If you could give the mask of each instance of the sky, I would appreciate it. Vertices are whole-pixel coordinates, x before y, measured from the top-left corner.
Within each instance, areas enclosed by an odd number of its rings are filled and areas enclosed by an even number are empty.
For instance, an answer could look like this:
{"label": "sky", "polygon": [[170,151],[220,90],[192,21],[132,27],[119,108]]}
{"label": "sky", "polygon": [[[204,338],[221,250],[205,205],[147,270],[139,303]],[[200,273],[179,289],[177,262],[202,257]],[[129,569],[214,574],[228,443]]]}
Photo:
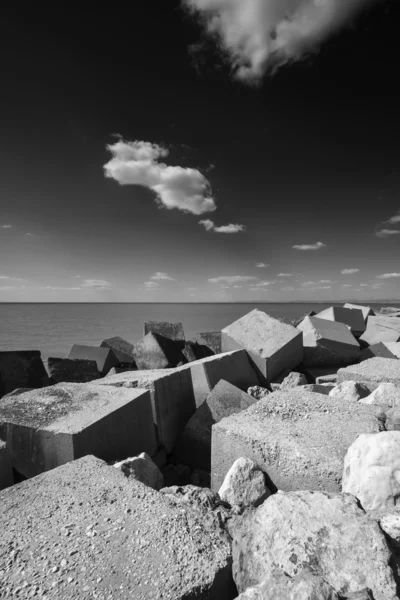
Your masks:
{"label": "sky", "polygon": [[0,96],[0,302],[230,302],[355,301],[400,300],[400,94],[398,83],[400,6],[396,0],[322,0],[155,0],[111,8],[88,3],[77,12],[69,3],[5,8],[0,27],[0,63],[2,92]]}

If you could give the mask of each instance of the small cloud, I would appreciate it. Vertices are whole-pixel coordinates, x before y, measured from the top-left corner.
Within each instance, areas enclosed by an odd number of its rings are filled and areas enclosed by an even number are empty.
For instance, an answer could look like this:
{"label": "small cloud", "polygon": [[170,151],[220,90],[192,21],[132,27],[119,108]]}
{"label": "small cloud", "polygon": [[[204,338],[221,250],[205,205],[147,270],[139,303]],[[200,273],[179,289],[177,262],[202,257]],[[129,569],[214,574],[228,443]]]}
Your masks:
{"label": "small cloud", "polygon": [[208,279],[208,283],[225,284],[231,286],[236,284],[245,283],[253,280],[257,280],[259,278],[252,276],[242,276],[236,275],[238,276],[221,276],[213,278]]}
{"label": "small cloud", "polygon": [[244,287],[241,285],[234,285],[233,288],[236,289],[241,289]]}
{"label": "small cloud", "polygon": [[343,283],[342,286],[345,287],[352,287],[352,284]]}
{"label": "small cloud", "polygon": [[235,234],[233,233],[245,232],[245,226],[238,224],[231,224],[220,226],[216,226],[212,220],[206,219],[208,220],[203,220],[199,221],[199,224],[203,225],[206,231],[212,231],[216,233]]}
{"label": "small cloud", "polygon": [[391,224],[395,224],[400,223],[400,209],[396,214],[387,221],[385,222]]}
{"label": "small cloud", "polygon": [[358,285],[360,285],[360,287],[369,287],[369,285],[364,283],[362,283]]}
{"label": "small cloud", "polygon": [[383,287],[383,282],[379,283],[375,283],[371,285],[372,290],[373,289],[377,289],[381,287],[382,285]]}
{"label": "small cloud", "polygon": [[0,228],[5,229],[11,229],[12,227],[12,225],[10,224],[3,224],[5,225],[1,225]]}
{"label": "small cloud", "polygon": [[281,291],[287,292],[291,292],[295,291],[296,288],[292,286],[289,286],[281,288]]}
{"label": "small cloud", "polygon": [[162,272],[156,272],[150,278],[151,280],[158,281],[165,280],[172,281],[176,281],[166,273]]}
{"label": "small cloud", "polygon": [[97,279],[85,279],[81,286],[84,288],[105,289],[109,288],[113,285],[111,283],[105,280]]}
{"label": "small cloud", "polygon": [[68,291],[72,290],[76,291],[80,291],[83,289],[80,287],[72,287],[54,286],[47,286],[43,289],[54,290],[68,290]]}
{"label": "small cloud", "polygon": [[27,232],[29,233],[26,233],[26,236],[31,237],[37,237],[35,234],[31,233]]}
{"label": "small cloud", "polygon": [[319,286],[311,288],[313,290],[320,290],[331,289],[332,286],[328,285],[329,286]]}
{"label": "small cloud", "polygon": [[330,284],[335,283],[331,280],[320,280],[319,283],[322,284]]}
{"label": "small cloud", "polygon": [[204,219],[206,220],[201,220],[200,219],[199,224],[203,225],[207,232],[213,230],[214,226],[214,222],[213,221],[209,219]]}
{"label": "small cloud", "polygon": [[384,273],[386,274],[382,274],[378,276],[376,276],[380,279],[385,279],[400,278],[400,273]]}
{"label": "small cloud", "polygon": [[0,276],[0,280],[10,279],[10,278],[9,276],[1,275]]}
{"label": "small cloud", "polygon": [[303,285],[314,285],[318,282],[312,281],[307,281],[303,282]]}
{"label": "small cloud", "polygon": [[162,289],[160,284],[158,282],[152,281],[148,281],[144,283],[144,285],[145,289],[150,291]]}
{"label": "small cloud", "polygon": [[268,287],[266,286],[272,285],[277,283],[277,280],[264,280],[254,284],[254,287],[259,288]]}
{"label": "small cloud", "polygon": [[255,264],[256,268],[266,268],[270,266],[270,264],[267,264],[263,262],[259,262]]}
{"label": "small cloud", "polygon": [[349,275],[357,273],[361,270],[357,268],[347,268],[342,270],[341,269],[341,274],[344,275]]}
{"label": "small cloud", "polygon": [[279,277],[290,277],[294,274],[288,273],[280,273],[276,276]]}
{"label": "small cloud", "polygon": [[327,245],[321,242],[318,242],[314,244],[306,244],[296,245],[292,246],[292,248],[297,250],[304,251],[318,250],[326,246]]}
{"label": "small cloud", "polygon": [[376,236],[379,237],[389,237],[394,235],[398,235],[400,234],[400,230],[386,229],[382,229],[377,232],[376,231]]}

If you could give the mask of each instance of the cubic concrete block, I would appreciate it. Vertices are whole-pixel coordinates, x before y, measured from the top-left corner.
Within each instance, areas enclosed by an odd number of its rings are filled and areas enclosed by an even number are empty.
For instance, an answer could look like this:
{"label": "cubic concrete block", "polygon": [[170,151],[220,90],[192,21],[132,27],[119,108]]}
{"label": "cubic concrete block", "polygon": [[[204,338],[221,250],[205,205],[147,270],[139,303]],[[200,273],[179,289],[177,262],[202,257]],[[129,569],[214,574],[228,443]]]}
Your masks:
{"label": "cubic concrete block", "polygon": [[40,351],[0,351],[0,398],[6,394],[18,388],[39,388],[47,384],[47,373],[44,365],[42,361]]}
{"label": "cubic concrete block", "polygon": [[400,319],[390,316],[385,316],[377,315],[368,317],[367,328],[376,326],[394,330],[400,333]]}
{"label": "cubic concrete block", "polygon": [[316,314],[314,310],[313,310],[309,312],[301,317],[301,318],[294,321],[294,326],[297,327],[305,318],[315,316]]}
{"label": "cubic concrete block", "polygon": [[6,398],[0,404],[0,436],[7,444],[7,449],[12,465],[19,473],[28,478],[88,454],[93,454],[107,461],[120,460],[144,451],[151,455],[155,452],[157,446],[151,408],[150,395],[147,390],[106,387],[90,383],[84,384],[64,383]]}
{"label": "cubic concrete block", "polygon": [[222,352],[221,339],[221,332],[219,331],[217,332],[204,332],[196,334],[195,339],[200,346],[204,346],[209,349],[212,353],[216,354],[220,354]]}
{"label": "cubic concrete block", "polygon": [[393,314],[400,313],[400,307],[381,307],[380,312],[382,314],[389,315]]}
{"label": "cubic concrete block", "polygon": [[344,303],[344,308],[351,309],[356,309],[361,310],[365,323],[367,320],[368,316],[372,316],[376,314],[375,313],[371,307],[362,305],[348,303]]}
{"label": "cubic concrete block", "polygon": [[30,598],[36,595],[51,600],[90,598],[121,600],[146,600],[162,598],[166,600],[231,600],[238,595],[232,581],[230,545],[217,528],[212,528],[201,512],[182,508],[165,496],[137,481],[127,478],[117,469],[92,456],[87,456],[24,482],[19,485],[0,492],[0,520],[2,527],[0,542],[0,564],[6,565],[1,576],[1,588],[6,597]]}
{"label": "cubic concrete block", "polygon": [[80,345],[74,344],[67,358],[71,359],[90,360],[96,361],[99,372],[103,375],[106,375],[111,368],[119,365],[119,361],[112,350],[109,348],[105,348],[92,346]]}
{"label": "cubic concrete block", "polygon": [[202,404],[186,424],[182,434],[178,440],[174,455],[174,460],[188,465],[193,468],[198,468],[209,471],[211,464],[211,432],[212,426],[223,418],[244,410],[258,401],[235,386],[224,380],[220,380]]}
{"label": "cubic concrete block", "polygon": [[196,354],[196,346],[195,344],[190,342],[186,342],[183,350],[182,351],[183,356],[184,356],[187,361],[188,362],[192,362],[196,360],[197,360],[198,356]]}
{"label": "cubic concrete block", "polygon": [[51,383],[54,384],[64,382],[84,383],[99,379],[103,376],[99,371],[95,360],[68,359],[49,357],[47,361],[47,367]]}
{"label": "cubic concrete block", "polygon": [[272,381],[285,369],[292,369],[302,362],[303,356],[302,334],[294,327],[270,316],[264,312],[255,309],[222,330],[221,344],[223,352],[244,348],[249,355],[253,365],[257,370],[261,384],[266,385]]}
{"label": "cubic concrete block", "polygon": [[4,489],[14,484],[14,480],[13,475],[11,464],[7,451],[6,444],[0,439],[0,490]]}
{"label": "cubic concrete block", "polygon": [[359,339],[360,343],[363,342],[369,345],[378,344],[376,343],[397,342],[400,340],[400,332],[390,328],[377,325],[367,326],[367,329]]}
{"label": "cubic concrete block", "polygon": [[323,383],[332,383],[336,382],[337,373],[338,367],[314,367],[309,368],[304,368],[304,372],[309,382],[318,384]]}
{"label": "cubic concrete block", "polygon": [[342,368],[338,370],[337,384],[347,380],[365,383],[372,391],[382,383],[393,383],[400,387],[400,361],[386,358],[375,357],[353,365],[346,368]]}
{"label": "cubic concrete block", "polygon": [[360,349],[359,344],[352,334],[348,327],[343,323],[315,317],[308,317],[297,327],[303,334],[304,357],[303,362],[305,368],[314,367],[335,367],[347,365],[359,361]]}
{"label": "cubic concrete block", "polygon": [[133,351],[137,368],[145,370],[160,369],[176,367],[183,359],[182,350],[185,345],[174,341],[159,334],[150,332],[135,345]]}
{"label": "cubic concrete block", "polygon": [[375,357],[389,358],[394,359],[398,358],[388,349],[386,345],[381,342],[379,342],[361,350],[360,355],[360,362]]}
{"label": "cubic concrete block", "polygon": [[344,457],[349,446],[363,433],[374,433],[379,431],[380,424],[376,415],[376,407],[366,405],[356,402],[344,402],[340,399],[302,390],[300,387],[291,390],[275,392],[239,414],[235,414],[224,419],[212,427],[212,451],[211,488],[217,492],[233,462],[240,457],[251,458],[267,475],[267,485],[272,492],[277,489],[285,491],[306,489],[340,493]]}
{"label": "cubic concrete block", "polygon": [[156,321],[148,321],[144,323],[144,337],[149,333],[155,333],[174,341],[183,342],[185,341],[185,336],[183,326],[180,322],[176,323]]}
{"label": "cubic concrete block", "polygon": [[390,352],[398,358],[400,358],[400,342],[385,342],[384,345],[388,348]]}
{"label": "cubic concrete block", "polygon": [[120,336],[116,336],[102,341],[100,346],[106,348],[110,348],[120,363],[126,363],[133,366],[135,362],[134,358],[133,351],[134,346]]}
{"label": "cubic concrete block", "polygon": [[350,309],[339,306],[335,306],[324,310],[316,314],[316,318],[343,323],[349,326],[352,334],[356,337],[358,337],[363,334],[366,328],[363,313],[360,309]]}

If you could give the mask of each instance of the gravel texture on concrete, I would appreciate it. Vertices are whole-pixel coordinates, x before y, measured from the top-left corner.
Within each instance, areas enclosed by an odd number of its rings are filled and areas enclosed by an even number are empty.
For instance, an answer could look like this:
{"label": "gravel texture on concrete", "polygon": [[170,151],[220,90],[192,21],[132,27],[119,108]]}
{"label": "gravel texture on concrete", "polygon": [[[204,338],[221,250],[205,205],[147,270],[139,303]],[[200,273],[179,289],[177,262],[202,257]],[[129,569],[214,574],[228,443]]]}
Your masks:
{"label": "gravel texture on concrete", "polygon": [[362,363],[352,365],[348,367],[339,369],[337,376],[337,383],[349,380],[365,383],[372,390],[376,388],[381,382],[393,383],[400,386],[400,364],[399,360],[377,357],[363,361]]}
{"label": "gravel texture on concrete", "polygon": [[189,507],[179,508],[165,496],[136,481],[128,479],[118,470],[91,456],[87,456],[0,492],[0,564],[1,598],[82,599],[96,598],[100,600],[130,599],[139,600],[232,600],[237,594],[232,580],[230,560],[230,543],[216,531],[207,529],[199,515]]}

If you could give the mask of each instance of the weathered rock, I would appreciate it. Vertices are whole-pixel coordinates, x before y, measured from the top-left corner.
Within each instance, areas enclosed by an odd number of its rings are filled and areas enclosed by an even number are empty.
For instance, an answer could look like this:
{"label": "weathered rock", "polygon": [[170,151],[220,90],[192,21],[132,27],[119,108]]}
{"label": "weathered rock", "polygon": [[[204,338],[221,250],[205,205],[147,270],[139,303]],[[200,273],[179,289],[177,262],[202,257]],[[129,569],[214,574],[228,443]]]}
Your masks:
{"label": "weathered rock", "polygon": [[134,346],[123,338],[119,336],[114,337],[101,341],[101,347],[113,349],[112,350],[114,354],[120,363],[127,364],[133,366],[135,365],[135,362],[133,352]]}
{"label": "weathered rock", "polygon": [[360,355],[360,362],[361,362],[370,358],[378,357],[396,359],[398,358],[388,349],[386,345],[381,342],[373,344],[361,350]]}
{"label": "weathered rock", "polygon": [[365,384],[359,383],[355,381],[345,381],[333,387],[329,393],[329,397],[334,397],[340,399],[344,401],[357,401],[370,395],[371,391]]}
{"label": "weathered rock", "polygon": [[338,367],[308,367],[303,369],[309,383],[318,383],[316,384],[325,383],[332,383],[336,382],[337,374]]}
{"label": "weathered rock", "polygon": [[132,364],[131,366],[122,366],[114,367],[107,373],[106,378],[115,375],[122,373],[128,372],[137,371],[137,366]]}
{"label": "weathered rock", "polygon": [[321,385],[331,384],[335,385],[337,381],[337,370],[335,373],[318,376],[316,378],[315,383],[319,385],[323,384]]}
{"label": "weathered rock", "polygon": [[391,353],[399,359],[400,359],[400,342],[384,342],[385,346],[389,349]]}
{"label": "weathered rock", "polygon": [[115,463],[113,466],[123,472],[125,476],[129,477],[141,482],[147,486],[159,491],[164,485],[164,479],[162,473],[146,452],[143,452],[137,456]]}
{"label": "weathered rock", "polygon": [[389,565],[390,553],[383,534],[378,525],[360,509],[355,498],[346,494],[331,494],[307,491],[285,493],[279,492],[271,496],[252,514],[243,519],[242,526],[236,528],[233,542],[234,578],[240,592],[251,586],[262,582],[274,568],[279,567],[292,577],[308,568],[317,576],[321,577],[344,597],[367,588],[372,589],[374,600],[396,600],[396,585]]}
{"label": "weathered rock", "polygon": [[383,343],[398,342],[400,339],[400,332],[390,328],[376,325],[370,325],[359,339],[360,342],[364,342],[369,345],[373,345],[381,342]]}
{"label": "weathered rock", "polygon": [[356,309],[361,310],[365,322],[366,322],[368,317],[371,316],[375,315],[375,313],[371,307],[367,306],[348,303],[345,303],[343,308],[348,309]]}
{"label": "weathered rock", "polygon": [[343,323],[315,317],[308,317],[297,327],[303,334],[304,357],[303,361],[305,368],[314,367],[335,367],[347,365],[359,360],[360,348],[359,344],[352,334],[348,327]]}
{"label": "weathered rock", "polygon": [[104,348],[92,346],[80,345],[74,344],[67,358],[70,359],[88,360],[96,362],[98,370],[102,375],[106,375],[111,368],[119,365],[119,361],[112,350],[109,348]]}
{"label": "weathered rock", "polygon": [[382,409],[385,415],[385,429],[388,431],[400,431],[400,406],[396,406],[388,409],[383,407]]}
{"label": "weathered rock", "polygon": [[237,413],[244,410],[256,402],[254,398],[228,382],[221,379],[208,396],[206,400],[197,410],[187,423],[180,438],[179,437],[174,454],[175,460],[185,463],[192,467],[196,467],[210,471],[211,461],[211,450],[212,426],[227,416]]}
{"label": "weathered rock", "polygon": [[244,411],[226,418],[212,427],[212,489],[218,490],[231,466],[237,458],[244,457],[252,459],[267,476],[267,484],[272,493],[278,488],[286,491],[300,489],[340,491],[344,457],[348,448],[357,438],[360,433],[371,433],[380,431],[381,424],[375,416],[377,408],[354,402],[344,402],[340,399],[316,393],[306,392],[301,387],[290,390],[273,393]]}
{"label": "weathered rock", "polygon": [[303,357],[302,334],[294,327],[270,316],[259,310],[255,309],[222,330],[222,351],[228,351],[243,348],[247,351],[258,373],[260,380],[260,384],[265,385],[271,382],[285,368],[292,369],[302,362]]}
{"label": "weathered rock", "polygon": [[215,600],[231,600],[237,596],[232,580],[229,541],[221,536],[219,531],[206,526],[201,514],[183,505],[178,508],[169,498],[132,479],[128,479],[116,469],[90,455],[0,492],[0,520],[2,527],[0,542],[0,565],[7,565],[1,576],[2,592],[13,597],[27,598],[37,595],[53,600],[63,599],[76,600],[89,597],[144,600],[162,598],[166,600],[206,599]]}
{"label": "weathered rock", "polygon": [[366,328],[362,310],[345,308],[340,306],[333,306],[316,314],[316,318],[342,323],[349,327],[353,336],[358,337],[364,332]]}
{"label": "weathered rock", "polygon": [[400,312],[400,307],[381,307],[380,312],[381,314],[388,315],[395,314],[399,312]]}
{"label": "weathered rock", "polygon": [[148,370],[170,368],[176,367],[182,360],[183,356],[181,351],[183,348],[182,344],[156,333],[151,332],[134,345],[134,356],[137,367],[141,370]]}
{"label": "weathered rock", "polygon": [[[150,333],[157,334],[174,341],[181,342],[185,343],[185,336],[183,326],[181,322],[174,323],[170,322],[154,321],[146,321],[144,324],[144,337]],[[183,347],[184,343],[180,345]]]}
{"label": "weathered rock", "polygon": [[285,377],[281,384],[281,390],[293,388],[300,386],[307,385],[307,382],[308,383],[306,378],[303,374],[295,372],[291,372],[288,376]]}
{"label": "weathered rock", "polygon": [[400,407],[400,387],[392,383],[381,383],[371,394],[363,398],[361,402],[368,404],[383,406],[396,407]]}
{"label": "weathered rock", "polygon": [[6,444],[0,438],[0,490],[8,487],[14,484],[14,479],[10,460],[7,451]]}
{"label": "weathered rock", "polygon": [[18,388],[40,388],[47,384],[47,373],[41,358],[41,352],[36,351],[0,351],[0,398]]}
{"label": "weathered rock", "polygon": [[31,477],[88,454],[93,454],[107,461],[119,460],[124,457],[146,451],[150,454],[155,453],[156,443],[149,392],[142,389],[124,389],[100,386],[92,383],[84,384],[64,383],[32,391],[2,400],[0,404],[0,437],[6,441],[12,466],[25,477]]}
{"label": "weathered rock", "polygon": [[279,391],[281,389],[281,385],[280,383],[276,383],[272,382],[271,381],[270,386],[272,392]]}
{"label": "weathered rock", "polygon": [[219,354],[222,352],[221,341],[221,331],[215,332],[204,332],[196,334],[195,339],[197,343],[210,351],[215,354]]}
{"label": "weathered rock", "polygon": [[345,457],[342,486],[343,492],[351,494],[358,498],[365,511],[384,511],[394,506],[400,495],[400,431],[383,431],[376,434],[363,434],[350,446]]}
{"label": "weathered rock", "polygon": [[67,359],[50,357],[47,361],[48,370],[51,383],[54,384],[63,382],[84,383],[99,379],[103,376],[99,371],[95,360]]}
{"label": "weathered rock", "polygon": [[366,384],[373,391],[379,384],[384,382],[397,384],[400,388],[400,364],[397,360],[375,357],[354,365],[344,368],[339,369],[337,380],[338,384],[348,380],[360,382]]}
{"label": "weathered rock", "polygon": [[248,388],[247,393],[249,395],[254,398],[254,399],[259,400],[265,397],[269,394],[271,393],[268,389],[260,386],[252,386]]}
{"label": "weathered rock", "polygon": [[400,550],[400,509],[398,505],[397,505],[380,515],[378,519],[381,528],[397,551]]}
{"label": "weathered rock", "polygon": [[198,357],[196,355],[195,348],[195,344],[194,344],[190,342],[186,342],[184,347],[182,351],[183,356],[186,358],[187,362],[191,362],[196,361]]}
{"label": "weathered rock", "polygon": [[232,506],[236,505],[242,508],[253,507],[259,506],[263,501],[271,495],[271,493],[266,484],[265,479],[265,475],[251,459],[241,457],[235,461],[229,470],[218,492],[221,499],[227,502]]}
{"label": "weathered rock", "polygon": [[310,384],[302,386],[305,391],[307,391],[327,395],[335,388],[334,384],[325,383],[323,384]]}

